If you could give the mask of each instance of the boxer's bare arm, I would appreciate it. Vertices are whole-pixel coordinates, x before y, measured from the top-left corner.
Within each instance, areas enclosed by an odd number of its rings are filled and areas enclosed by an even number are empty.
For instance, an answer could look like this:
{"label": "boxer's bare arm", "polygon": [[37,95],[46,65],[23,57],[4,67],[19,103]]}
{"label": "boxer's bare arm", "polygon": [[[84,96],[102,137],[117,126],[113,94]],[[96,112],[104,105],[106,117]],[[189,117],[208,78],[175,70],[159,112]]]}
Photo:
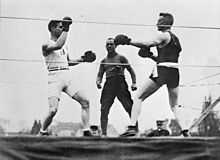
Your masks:
{"label": "boxer's bare arm", "polygon": [[56,43],[46,43],[42,45],[43,56],[45,56],[49,55],[52,51],[57,50],[62,48],[66,41],[68,33],[66,32],[62,32],[61,36],[57,39],[58,40],[54,42]]}
{"label": "boxer's bare arm", "polygon": [[153,38],[149,40],[144,42],[134,41],[132,40],[130,43],[130,45],[140,48],[145,47],[153,47],[157,46],[162,45],[165,43],[167,44],[170,40],[170,35],[168,33],[158,32],[158,34],[153,37]]}

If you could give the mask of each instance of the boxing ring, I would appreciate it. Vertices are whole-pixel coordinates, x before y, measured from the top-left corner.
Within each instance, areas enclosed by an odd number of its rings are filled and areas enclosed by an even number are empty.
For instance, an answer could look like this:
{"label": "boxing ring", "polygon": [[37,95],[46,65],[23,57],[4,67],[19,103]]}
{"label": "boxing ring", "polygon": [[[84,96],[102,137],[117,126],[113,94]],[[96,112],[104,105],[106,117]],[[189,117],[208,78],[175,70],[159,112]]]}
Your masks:
{"label": "boxing ring", "polygon": [[200,137],[194,138],[188,138],[164,137],[156,138],[85,138],[63,137],[52,137],[16,136],[11,137],[0,137],[0,159],[3,160],[63,160],[77,159],[78,160],[104,160],[112,160],[114,159],[123,160],[127,159],[132,160],[216,160],[220,159],[220,138],[215,137],[209,138]]}
{"label": "boxing ring", "polygon": [[[8,136],[0,136],[0,160],[70,160],[74,159],[81,160],[152,160],[220,160],[220,137],[189,137],[185,138],[181,137],[174,137],[170,136],[164,137],[142,138],[136,137],[132,138],[106,137],[89,137],[51,136],[15,135]],[[203,119],[207,116],[220,101],[220,97],[218,97],[202,112],[196,121],[194,121],[189,130],[193,130],[193,128],[198,126]],[[220,73],[215,73],[208,76],[191,81],[189,83],[181,84],[180,87],[193,87],[215,85],[220,85],[220,83],[202,83],[198,84],[196,83],[220,75]],[[117,25],[123,26],[124,25],[148,27],[154,27],[155,25],[113,23],[107,22],[87,21],[75,20],[74,23],[78,23]],[[4,16],[0,16],[1,19],[18,20],[47,21],[51,19],[45,18],[12,17]],[[42,60],[34,59],[29,60],[13,58],[0,58],[0,61],[6,61],[24,63],[22,62],[42,63]],[[220,30],[220,27],[209,27],[177,26],[173,26],[177,28],[183,28],[208,30]],[[181,65],[178,67],[189,68],[219,68],[220,66],[204,65]],[[202,110],[196,108],[197,112]],[[97,62],[95,65],[101,64]],[[111,63],[105,63],[111,65]],[[122,65],[120,62],[118,65]]]}

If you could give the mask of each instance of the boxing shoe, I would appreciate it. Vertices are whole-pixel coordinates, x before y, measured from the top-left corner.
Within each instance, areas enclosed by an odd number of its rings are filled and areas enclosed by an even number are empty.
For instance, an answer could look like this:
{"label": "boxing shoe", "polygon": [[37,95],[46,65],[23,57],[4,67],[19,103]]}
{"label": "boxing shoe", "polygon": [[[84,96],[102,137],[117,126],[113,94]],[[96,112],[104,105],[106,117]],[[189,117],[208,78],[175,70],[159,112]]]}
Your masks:
{"label": "boxing shoe", "polygon": [[50,135],[48,131],[42,130],[40,130],[38,135],[41,136],[49,136]]}
{"label": "boxing shoe", "polygon": [[132,137],[137,135],[138,133],[137,127],[135,126],[129,125],[131,126],[128,126],[126,131],[119,136],[120,137]]}
{"label": "boxing shoe", "polygon": [[83,136],[85,137],[89,137],[93,136],[90,130],[83,130]]}

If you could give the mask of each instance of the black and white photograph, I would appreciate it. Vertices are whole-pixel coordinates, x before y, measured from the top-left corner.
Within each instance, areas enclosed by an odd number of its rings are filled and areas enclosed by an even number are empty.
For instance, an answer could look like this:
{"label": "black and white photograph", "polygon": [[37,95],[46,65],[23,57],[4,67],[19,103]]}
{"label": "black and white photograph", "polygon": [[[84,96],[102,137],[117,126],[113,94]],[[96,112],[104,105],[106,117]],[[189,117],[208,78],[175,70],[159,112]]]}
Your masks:
{"label": "black and white photograph", "polygon": [[125,160],[220,160],[220,30],[220,0],[100,0],[0,0],[0,42],[1,46],[0,65],[0,160]]}

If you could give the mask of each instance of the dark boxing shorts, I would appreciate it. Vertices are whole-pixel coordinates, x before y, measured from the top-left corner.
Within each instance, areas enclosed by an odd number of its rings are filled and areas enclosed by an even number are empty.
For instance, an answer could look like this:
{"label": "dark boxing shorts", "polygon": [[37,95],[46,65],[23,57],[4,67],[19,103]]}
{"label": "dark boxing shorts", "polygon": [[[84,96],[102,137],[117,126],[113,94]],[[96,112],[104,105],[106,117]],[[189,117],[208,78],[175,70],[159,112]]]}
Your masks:
{"label": "dark boxing shorts", "polygon": [[175,88],[179,86],[179,70],[176,68],[167,67],[161,66],[157,66],[157,72],[156,76],[155,73],[152,73],[149,78],[159,85],[161,86],[165,84],[167,85],[167,87],[171,88]]}

